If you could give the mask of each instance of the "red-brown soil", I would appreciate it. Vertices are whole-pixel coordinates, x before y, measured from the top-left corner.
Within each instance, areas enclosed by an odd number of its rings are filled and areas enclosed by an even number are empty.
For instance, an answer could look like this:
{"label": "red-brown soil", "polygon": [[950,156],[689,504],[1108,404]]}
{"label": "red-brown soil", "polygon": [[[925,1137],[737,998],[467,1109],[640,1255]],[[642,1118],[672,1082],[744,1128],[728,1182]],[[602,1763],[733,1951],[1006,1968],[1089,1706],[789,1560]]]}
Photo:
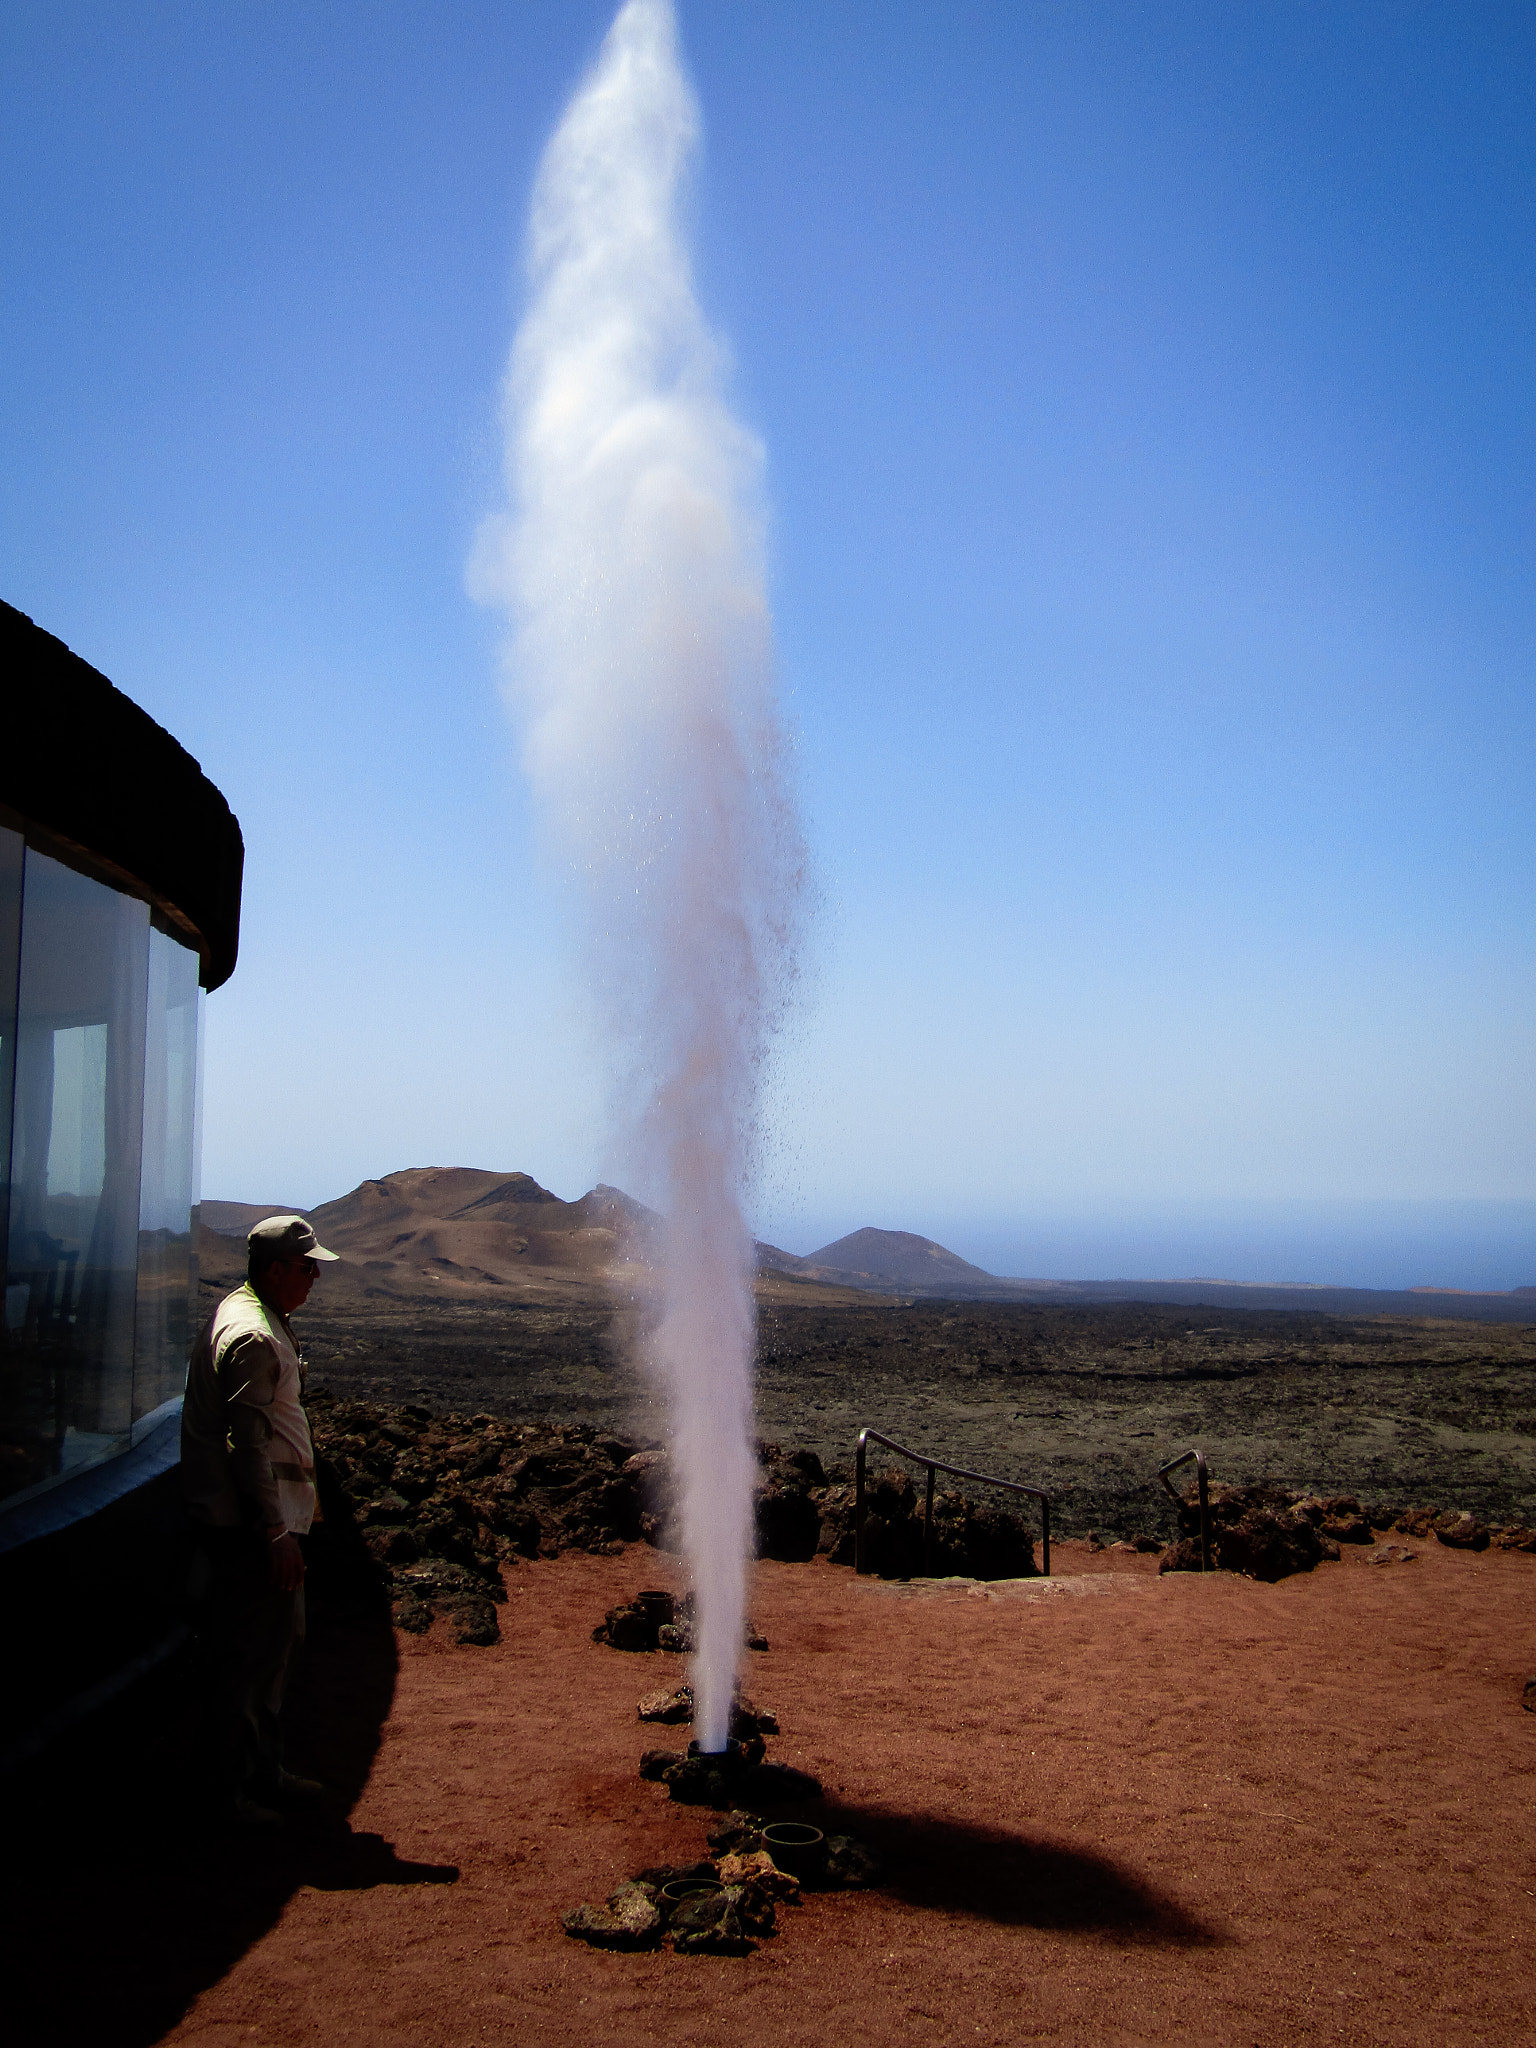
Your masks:
{"label": "red-brown soil", "polygon": [[[747,1660],[751,1694],[783,1717],[773,1754],[818,1773],[842,1827],[878,1843],[890,1864],[880,1892],[815,1896],[781,1914],[781,1933],[745,1960],[595,1953],[561,1935],[557,1914],[648,1863],[701,1854],[708,1819],[635,1776],[639,1751],[666,1736],[635,1721],[636,1699],[681,1672],[672,1657],[623,1655],[587,1640],[604,1608],[666,1572],[654,1551],[526,1565],[511,1571],[502,1644],[486,1650],[402,1638],[394,1702],[351,1828],[383,1837],[371,1874],[293,1887],[163,2038],[213,2048],[247,2044],[733,2043],[1054,2042],[1081,2044],[1501,2043],[1536,2040],[1535,1716],[1521,1711],[1521,1684],[1536,1664],[1536,1559],[1450,1552],[1427,1543],[1413,1564],[1369,1565],[1369,1550],[1280,1585],[1155,1573],[1155,1561],[1060,1545],[1057,1582],[1022,1589],[883,1586],[822,1564],[756,1566],[750,1607],[772,1650]],[[324,1756],[328,1698],[311,1684],[300,1704],[309,1755]]]}

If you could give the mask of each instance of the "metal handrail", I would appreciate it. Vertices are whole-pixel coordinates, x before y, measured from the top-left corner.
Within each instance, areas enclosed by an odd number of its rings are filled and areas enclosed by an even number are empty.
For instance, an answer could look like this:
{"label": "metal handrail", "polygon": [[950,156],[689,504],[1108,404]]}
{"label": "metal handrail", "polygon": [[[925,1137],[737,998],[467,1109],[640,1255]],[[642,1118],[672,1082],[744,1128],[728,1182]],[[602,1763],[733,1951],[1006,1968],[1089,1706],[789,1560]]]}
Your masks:
{"label": "metal handrail", "polygon": [[1174,1488],[1168,1474],[1193,1460],[1196,1464],[1200,1527],[1202,1572],[1210,1572],[1210,1517],[1207,1463],[1202,1451],[1194,1449],[1177,1456],[1159,1468],[1157,1476],[1181,1510],[1188,1504]]}
{"label": "metal handrail", "polygon": [[873,1441],[927,1469],[924,1533],[923,1572],[928,1575],[932,1552],[932,1523],[935,1474],[940,1471],[959,1478],[1036,1498],[1041,1503],[1043,1576],[1050,1577],[1050,1508],[1047,1493],[1036,1487],[960,1468],[912,1450],[870,1427],[859,1432],[856,1455],[856,1575],[865,1573],[865,1487],[867,1442]]}

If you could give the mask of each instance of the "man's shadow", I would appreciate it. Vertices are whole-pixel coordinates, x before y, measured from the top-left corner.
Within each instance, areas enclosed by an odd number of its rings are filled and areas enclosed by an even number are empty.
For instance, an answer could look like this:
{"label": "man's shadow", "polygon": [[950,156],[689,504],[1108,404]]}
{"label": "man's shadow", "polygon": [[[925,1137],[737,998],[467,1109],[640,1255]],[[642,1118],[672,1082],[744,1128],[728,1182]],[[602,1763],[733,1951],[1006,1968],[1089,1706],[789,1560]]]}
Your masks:
{"label": "man's shadow", "polygon": [[329,1788],[323,1807],[294,1813],[280,1833],[243,1833],[213,1827],[200,1803],[198,1647],[194,1641],[123,1697],[59,1739],[7,1793],[6,1850],[0,1883],[7,1966],[1,2002],[10,2042],[146,2048],[159,2039],[273,1927],[297,1889],[346,1890],[455,1882],[457,1868],[402,1860],[381,1836],[353,1831],[348,1817],[367,1780],[393,1699],[398,1659],[386,1588],[340,1503],[336,1519],[312,1542],[308,1575],[309,1637],[284,1710],[289,1764]]}

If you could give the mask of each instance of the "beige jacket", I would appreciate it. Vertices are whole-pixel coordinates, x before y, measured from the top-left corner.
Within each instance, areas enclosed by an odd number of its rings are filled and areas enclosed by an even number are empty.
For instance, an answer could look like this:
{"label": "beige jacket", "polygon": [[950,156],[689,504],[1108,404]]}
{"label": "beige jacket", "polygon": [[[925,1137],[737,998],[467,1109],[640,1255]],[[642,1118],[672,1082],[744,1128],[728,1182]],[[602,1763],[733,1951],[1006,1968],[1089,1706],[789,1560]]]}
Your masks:
{"label": "beige jacket", "polygon": [[263,1302],[248,1283],[224,1298],[192,1350],[182,1419],[181,1458],[184,1491],[193,1516],[220,1528],[255,1523],[272,1530],[281,1524],[294,1534],[306,1534],[317,1512],[313,1447],[303,1406],[299,1352],[286,1318]]}

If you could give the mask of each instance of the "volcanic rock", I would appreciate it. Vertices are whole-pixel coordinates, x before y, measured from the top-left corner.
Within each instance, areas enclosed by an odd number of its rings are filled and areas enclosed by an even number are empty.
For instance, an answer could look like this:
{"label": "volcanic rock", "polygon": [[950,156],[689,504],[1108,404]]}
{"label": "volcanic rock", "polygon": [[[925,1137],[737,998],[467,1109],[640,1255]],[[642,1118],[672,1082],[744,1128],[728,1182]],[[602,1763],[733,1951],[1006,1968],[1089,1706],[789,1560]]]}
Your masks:
{"label": "volcanic rock", "polygon": [[386,1487],[368,1497],[362,1498],[357,1507],[356,1518],[361,1525],[397,1525],[407,1518],[409,1510],[407,1501],[391,1488]]}
{"label": "volcanic rock", "polygon": [[658,1649],[660,1631],[655,1618],[640,1603],[626,1603],[607,1611],[603,1623],[593,1630],[593,1640],[626,1652],[648,1652]]}
{"label": "volcanic rock", "polygon": [[[477,1581],[480,1600],[502,1601],[501,1564],[512,1557],[554,1556],[571,1547],[605,1552],[640,1537],[649,1473],[658,1456],[587,1425],[515,1425],[490,1415],[436,1417],[423,1408],[334,1399],[318,1388],[308,1400],[326,1515],[359,1525],[368,1550],[404,1601],[405,1628],[418,1628],[422,1589],[401,1586],[402,1571],[426,1560],[459,1568]],[[488,1639],[483,1614],[460,1635],[465,1642]]]}
{"label": "volcanic rock", "polygon": [[740,1900],[726,1890],[683,1902],[672,1913],[669,1924],[675,1951],[680,1954],[710,1954],[743,1955],[751,1951],[743,1928],[739,1910]]}
{"label": "volcanic rock", "polygon": [[882,1578],[907,1580],[920,1575],[923,1563],[923,1536],[921,1526],[909,1516],[889,1518],[876,1512],[867,1512],[864,1530],[864,1569]]}
{"label": "volcanic rock", "polygon": [[755,1521],[758,1556],[789,1562],[806,1561],[816,1555],[821,1529],[821,1517],[805,1477],[797,1471],[792,1478],[784,1470],[770,1477],[755,1494]]}
{"label": "volcanic rock", "polygon": [[461,1598],[446,1604],[445,1612],[452,1628],[454,1641],[461,1645],[490,1646],[502,1639],[495,1607],[488,1599]]}
{"label": "volcanic rock", "polygon": [[662,1917],[646,1887],[631,1882],[619,1886],[610,1896],[604,1908],[584,1904],[561,1914],[561,1924],[566,1934],[601,1949],[631,1951],[658,1947],[662,1932]]}
{"label": "volcanic rock", "polygon": [[780,1870],[766,1850],[730,1852],[722,1857],[718,1866],[719,1881],[727,1888],[739,1886],[754,1890],[769,1901],[798,1901],[800,1894],[800,1881],[791,1874]]}
{"label": "volcanic rock", "polygon": [[1372,1555],[1364,1561],[1372,1565],[1384,1565],[1417,1561],[1418,1552],[1396,1544],[1387,1544],[1374,1549]]}
{"label": "volcanic rock", "polygon": [[[1339,1558],[1337,1543],[1317,1528],[1305,1510],[1310,1504],[1322,1513],[1323,1502],[1296,1504],[1286,1489],[1263,1483],[1247,1487],[1218,1486],[1210,1488],[1211,1567],[1239,1573],[1267,1583],[1313,1568],[1322,1560]],[[1201,1569],[1199,1500],[1191,1495],[1182,1502],[1179,1518],[1184,1538],[1162,1557],[1160,1572]]]}
{"label": "volcanic rock", "polygon": [[1432,1506],[1406,1509],[1392,1525],[1396,1532],[1426,1539],[1431,1533],[1435,1522],[1440,1511]]}
{"label": "volcanic rock", "polygon": [[753,1736],[777,1735],[780,1731],[778,1716],[772,1709],[758,1708],[745,1696],[738,1694],[733,1702],[729,1730],[734,1739],[744,1741]]}
{"label": "volcanic rock", "polygon": [[[695,1642],[691,1620],[680,1620],[674,1624],[664,1625],[658,1632],[658,1647],[663,1651],[686,1655],[694,1652]],[[753,1623],[749,1619],[743,1627],[743,1645],[751,1652],[766,1652],[769,1647],[768,1640],[757,1632]]]}
{"label": "volcanic rock", "polygon": [[691,1687],[685,1685],[673,1690],[663,1690],[648,1695],[638,1703],[637,1714],[640,1721],[672,1725],[691,1723],[693,1712],[693,1700]]}
{"label": "volcanic rock", "polygon": [[810,1488],[817,1489],[827,1486],[827,1476],[820,1460],[814,1451],[807,1448],[798,1448],[785,1455],[783,1462],[799,1471]]}
{"label": "volcanic rock", "polygon": [[891,1466],[866,1481],[866,1499],[869,1510],[887,1520],[895,1521],[911,1515],[916,1505],[916,1490],[910,1474],[905,1467]]}
{"label": "volcanic rock", "polygon": [[[935,1575],[962,1575],[984,1580],[1033,1576],[1036,1572],[1032,1532],[1022,1517],[991,1504],[980,1504],[958,1494],[940,1493],[935,1498],[929,1570]],[[866,1492],[865,1559],[867,1569],[879,1577],[900,1579],[918,1576],[924,1571],[924,1531],[916,1491],[907,1472],[893,1467],[875,1479]],[[856,1563],[856,1490],[842,1483],[824,1489],[819,1500],[822,1527],[818,1548],[832,1563]]]}
{"label": "volcanic rock", "polygon": [[772,1936],[776,1931],[776,1900],[772,1892],[761,1882],[754,1881],[739,1885],[731,1884],[724,1887],[725,1895],[735,1908],[744,1933],[754,1937]]}
{"label": "volcanic rock", "polygon": [[762,1817],[741,1809],[735,1809],[728,1814],[724,1822],[706,1836],[710,1848],[721,1854],[753,1852],[761,1847],[761,1831],[765,1823]]}
{"label": "volcanic rock", "polygon": [[[821,1512],[814,1492],[826,1483],[822,1467],[813,1451],[794,1451],[786,1454],[778,1444],[757,1444],[758,1471],[753,1489],[757,1555],[785,1561],[803,1561],[815,1555],[821,1531]],[[640,1534],[659,1547],[677,1550],[675,1489],[670,1458],[665,1448],[639,1452],[624,1463],[621,1476],[641,1494]]]}
{"label": "volcanic rock", "polygon": [[722,1808],[730,1806],[738,1787],[747,1784],[761,1765],[765,1748],[760,1737],[741,1742],[729,1741],[723,1751],[704,1754],[692,1748],[661,1771],[661,1780],[667,1787],[671,1798],[679,1804],[702,1804]]}
{"label": "volcanic rock", "polygon": [[974,1503],[959,1495],[947,1495],[935,1503],[935,1546],[939,1556],[934,1569],[956,1571],[984,1580],[1037,1576],[1031,1531],[1025,1519],[992,1503]]}
{"label": "volcanic rock", "polygon": [[1490,1536],[1488,1528],[1469,1513],[1462,1511],[1451,1511],[1436,1518],[1432,1526],[1434,1534],[1439,1542],[1450,1547],[1481,1552],[1489,1546]]}
{"label": "volcanic rock", "polygon": [[826,1556],[832,1564],[847,1566],[855,1564],[855,1488],[846,1482],[831,1483],[817,1495],[820,1518],[820,1532],[818,1538],[818,1555]]}
{"label": "volcanic rock", "polygon": [[422,1554],[418,1538],[411,1529],[399,1526],[371,1528],[366,1532],[365,1540],[371,1555],[381,1563],[410,1563],[419,1560]]}
{"label": "volcanic rock", "polygon": [[1502,1549],[1519,1551],[1527,1553],[1536,1553],[1536,1531],[1522,1525],[1510,1525],[1493,1532],[1493,1541]]}
{"label": "volcanic rock", "polygon": [[817,1554],[821,1533],[821,1510],[813,1493],[825,1486],[825,1474],[816,1453],[804,1450],[785,1453],[779,1444],[759,1442],[757,1448],[759,1470],[754,1503],[757,1555],[789,1562],[805,1561]]}
{"label": "volcanic rock", "polygon": [[827,1840],[827,1856],[822,1882],[830,1888],[851,1889],[867,1888],[879,1884],[883,1868],[880,1858],[869,1846],[853,1837],[845,1835],[830,1835]]}
{"label": "volcanic rock", "polygon": [[705,1805],[717,1808],[727,1807],[734,1796],[740,1772],[729,1768],[723,1756],[686,1756],[671,1763],[660,1775],[672,1800],[678,1804]]}
{"label": "volcanic rock", "polygon": [[[608,1611],[603,1622],[592,1631],[592,1640],[626,1650],[643,1651],[659,1649],[678,1654],[689,1654],[694,1650],[694,1595],[690,1592],[675,1604],[675,1611],[670,1615],[657,1605],[655,1596],[644,1595]],[[758,1634],[750,1618],[744,1623],[743,1642],[749,1650],[767,1651],[768,1643]]]}
{"label": "volcanic rock", "polygon": [[1370,1522],[1362,1512],[1358,1498],[1351,1495],[1325,1497],[1305,1496],[1292,1500],[1292,1513],[1305,1517],[1326,1536],[1338,1543],[1371,1543],[1374,1539]]}
{"label": "volcanic rock", "polygon": [[1216,1542],[1219,1569],[1236,1572],[1264,1583],[1275,1583],[1285,1577],[1313,1569],[1322,1560],[1339,1557],[1337,1547],[1304,1520],[1261,1510],[1247,1514],[1239,1521],[1222,1528]]}
{"label": "volcanic rock", "polygon": [[[644,1751],[638,1768],[641,1778],[665,1784],[673,1801],[729,1809],[744,1795],[761,1804],[778,1804],[820,1797],[821,1785],[813,1776],[783,1764],[764,1761],[764,1746],[760,1735],[729,1743],[722,1753],[701,1754],[690,1746],[688,1752],[660,1749]],[[744,1838],[731,1838],[730,1847],[743,1847]],[[717,1846],[716,1837],[710,1836],[711,1847]]]}
{"label": "volcanic rock", "polygon": [[425,1633],[435,1613],[443,1615],[453,1623],[457,1643],[488,1645],[500,1640],[500,1632],[493,1602],[505,1603],[506,1593],[499,1580],[492,1586],[464,1566],[445,1560],[429,1559],[397,1569],[394,1574],[394,1616],[396,1625],[413,1633]]}

